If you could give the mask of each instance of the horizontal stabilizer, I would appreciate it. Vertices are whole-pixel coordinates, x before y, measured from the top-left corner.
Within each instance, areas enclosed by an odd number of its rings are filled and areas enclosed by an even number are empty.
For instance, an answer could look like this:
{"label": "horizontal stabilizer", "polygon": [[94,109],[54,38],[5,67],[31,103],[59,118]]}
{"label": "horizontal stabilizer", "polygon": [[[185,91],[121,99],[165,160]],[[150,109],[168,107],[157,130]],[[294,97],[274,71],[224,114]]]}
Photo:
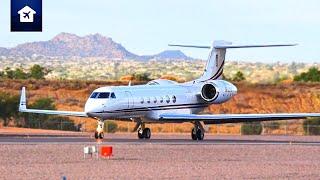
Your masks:
{"label": "horizontal stabilizer", "polygon": [[[232,45],[232,43],[231,42],[223,41],[214,41],[213,45],[212,47],[216,49],[221,49],[238,48],[250,48],[267,47],[276,47],[291,46],[295,46],[299,44],[274,44],[256,45]],[[169,44],[169,46],[181,47],[194,48],[199,48],[210,49],[211,47],[212,46],[207,46],[189,45],[173,44]]]}
{"label": "horizontal stabilizer", "polygon": [[203,46],[189,45],[184,45],[172,44],[168,44],[168,46],[181,47],[185,47],[196,48],[200,48],[209,49],[212,47],[208,46]]}
{"label": "horizontal stabilizer", "polygon": [[276,47],[291,46],[295,46],[298,44],[272,44],[268,45],[215,45],[214,48],[217,49],[221,49],[236,48],[250,48],[265,47]]}

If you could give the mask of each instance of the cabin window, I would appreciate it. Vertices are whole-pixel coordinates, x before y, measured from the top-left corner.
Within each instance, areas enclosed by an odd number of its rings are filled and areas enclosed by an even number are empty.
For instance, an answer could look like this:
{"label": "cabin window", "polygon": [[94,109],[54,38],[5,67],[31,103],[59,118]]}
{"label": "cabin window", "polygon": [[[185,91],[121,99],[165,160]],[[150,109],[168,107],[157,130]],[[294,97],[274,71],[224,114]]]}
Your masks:
{"label": "cabin window", "polygon": [[176,96],[172,96],[172,102],[175,103],[176,101]]}
{"label": "cabin window", "polygon": [[147,98],[147,103],[150,103],[150,97]]}
{"label": "cabin window", "polygon": [[166,98],[166,102],[169,103],[170,102],[170,98],[167,94]]}
{"label": "cabin window", "polygon": [[92,98],[97,98],[95,97],[99,94],[97,92],[93,92],[95,93],[91,93],[93,94],[89,97]]}
{"label": "cabin window", "polygon": [[140,103],[143,104],[144,103],[144,99],[143,96],[140,100]]}
{"label": "cabin window", "polygon": [[112,98],[116,98],[115,93],[113,91],[110,96]]}
{"label": "cabin window", "polygon": [[156,103],[157,103],[157,99],[158,98],[154,97],[153,102]]}
{"label": "cabin window", "polygon": [[163,97],[159,97],[160,104],[161,103],[163,103]]}
{"label": "cabin window", "polygon": [[105,98],[109,98],[110,94],[109,92],[101,92],[103,93],[99,93],[98,98],[105,99]]}

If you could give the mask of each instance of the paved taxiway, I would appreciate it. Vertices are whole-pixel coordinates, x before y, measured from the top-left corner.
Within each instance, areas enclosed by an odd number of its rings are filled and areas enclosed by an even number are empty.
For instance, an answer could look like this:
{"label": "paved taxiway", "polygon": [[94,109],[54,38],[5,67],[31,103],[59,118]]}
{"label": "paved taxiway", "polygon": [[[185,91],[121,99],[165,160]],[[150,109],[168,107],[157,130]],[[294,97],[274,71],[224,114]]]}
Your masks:
{"label": "paved taxiway", "polygon": [[111,159],[83,158],[83,145],[93,145],[95,140],[87,134],[83,136],[51,137],[26,135],[12,136],[0,135],[0,179],[61,179],[65,177],[69,179],[320,179],[320,137],[316,136],[222,136],[206,135],[206,140],[197,142],[190,140],[190,134],[178,135],[156,134],[149,140],[138,140],[135,134],[106,134],[103,144],[112,145],[114,149],[114,155]]}
{"label": "paved taxiway", "polygon": [[[320,146],[320,139],[315,137],[299,136],[233,136],[218,136],[208,135],[205,140],[201,141],[195,141],[188,139],[188,135],[155,135],[152,139],[146,140],[145,139],[141,140],[137,139],[134,134],[121,134],[119,135],[113,134],[111,135],[107,135],[102,144],[166,144],[189,145],[200,144],[213,145],[217,144],[224,145],[307,145]],[[33,136],[31,135],[27,136],[23,136],[0,136],[0,144],[62,144],[89,144],[96,143],[95,139],[89,136],[75,137],[70,136],[62,137],[56,136],[52,137],[44,136]]]}

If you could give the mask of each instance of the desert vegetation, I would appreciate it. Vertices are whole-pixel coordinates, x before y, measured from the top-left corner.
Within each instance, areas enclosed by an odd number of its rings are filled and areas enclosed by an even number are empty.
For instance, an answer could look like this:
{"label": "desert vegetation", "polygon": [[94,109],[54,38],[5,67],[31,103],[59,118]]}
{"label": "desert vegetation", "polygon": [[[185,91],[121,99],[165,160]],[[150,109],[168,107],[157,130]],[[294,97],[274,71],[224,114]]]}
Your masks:
{"label": "desert vegetation", "polygon": [[[34,65],[29,71],[22,71],[28,76],[27,79],[23,78],[9,78],[10,71],[3,73],[0,79],[0,122],[2,126],[13,126],[39,128],[71,130],[75,130],[81,128],[92,132],[96,126],[96,121],[88,118],[67,118],[55,116],[37,115],[18,113],[17,110],[19,98],[19,92],[22,86],[27,87],[28,105],[30,107],[44,109],[56,109],[82,111],[85,103],[90,93],[95,89],[102,86],[123,85],[127,85],[130,80],[132,85],[143,84],[151,79],[150,74],[146,73],[139,74],[133,73],[124,77],[120,80],[101,81],[75,80],[46,80],[43,77],[47,70],[43,67]],[[226,103],[219,105],[212,105],[206,109],[204,113],[269,113],[292,112],[317,112],[320,105],[320,84],[312,81],[317,79],[320,74],[316,68],[312,68],[308,72],[299,74],[301,82],[297,75],[293,82],[287,83],[286,81],[273,84],[256,84],[248,83],[244,74],[239,70],[231,79],[238,88],[238,93],[233,99]],[[264,122],[256,124],[239,124],[211,125],[208,130],[212,133],[227,134],[259,134],[263,133],[274,134],[284,133],[289,134],[306,134],[317,135],[319,121],[313,119],[304,121],[299,120],[287,121]],[[149,125],[154,132],[172,132],[189,133],[192,125],[188,123],[182,124],[159,124]],[[105,123],[107,132],[130,132],[134,125],[133,123],[121,122],[112,122]],[[183,81],[172,75],[164,75],[162,78],[179,81]],[[19,74],[20,70],[16,69],[13,74]],[[20,77],[20,75],[10,76],[11,77]],[[38,74],[38,76],[30,74]]]}
{"label": "desert vegetation", "polygon": [[[59,117],[39,117],[31,115],[27,120],[25,116],[20,116],[17,111],[19,96],[19,92],[22,86],[27,86],[28,106],[33,107],[68,110],[82,111],[86,100],[91,92],[95,89],[101,86],[123,85],[127,85],[128,81],[81,81],[59,80],[4,80],[0,80],[1,103],[5,102],[5,104],[0,104],[1,111],[3,111],[7,108],[15,111],[5,113],[1,112],[1,119],[2,125],[15,126],[32,127],[37,128],[41,127],[53,129],[60,129],[62,123],[66,130],[79,125],[88,131],[93,131],[96,127],[96,121],[88,118],[74,118],[66,119]],[[236,83],[239,92],[233,99],[226,103],[219,105],[212,105],[206,109],[204,113],[266,113],[289,112],[317,112],[320,105],[320,84],[314,83],[293,83],[263,84],[249,84],[245,82]],[[263,122],[263,133],[274,134],[284,133],[293,134],[307,134],[302,121],[300,120],[287,121]],[[187,122],[182,124],[157,124],[149,125],[153,132],[174,132],[189,133],[192,125]],[[225,125],[213,125],[208,128],[209,132],[223,134],[241,134],[241,124],[227,124]],[[132,123],[114,121],[107,127],[109,132],[128,132],[132,130],[135,125]],[[133,84],[140,84],[146,82],[140,81],[133,81]],[[39,118],[44,120],[39,123]],[[9,106],[5,105],[9,100]],[[6,118],[2,115],[8,115]],[[310,124],[309,128],[314,126]]]}

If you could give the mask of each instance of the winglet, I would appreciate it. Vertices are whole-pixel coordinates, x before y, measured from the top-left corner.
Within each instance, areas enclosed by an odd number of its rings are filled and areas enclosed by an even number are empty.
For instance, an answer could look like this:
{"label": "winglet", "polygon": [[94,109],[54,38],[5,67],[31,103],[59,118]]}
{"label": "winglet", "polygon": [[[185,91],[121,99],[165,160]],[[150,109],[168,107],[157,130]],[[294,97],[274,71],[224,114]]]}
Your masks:
{"label": "winglet", "polygon": [[22,87],[20,99],[19,107],[19,111],[22,112],[26,110],[27,109],[26,106],[26,92],[25,87]]}

